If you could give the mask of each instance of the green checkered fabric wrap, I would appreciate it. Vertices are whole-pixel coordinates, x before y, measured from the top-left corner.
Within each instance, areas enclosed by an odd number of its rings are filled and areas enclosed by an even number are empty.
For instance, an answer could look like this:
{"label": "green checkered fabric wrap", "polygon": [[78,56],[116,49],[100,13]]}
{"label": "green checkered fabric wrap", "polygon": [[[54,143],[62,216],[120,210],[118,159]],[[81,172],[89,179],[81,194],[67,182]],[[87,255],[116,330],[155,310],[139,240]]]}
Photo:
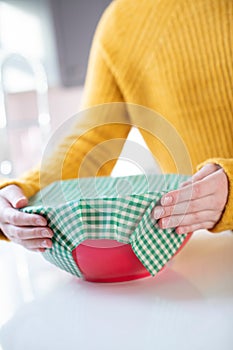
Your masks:
{"label": "green checkered fabric wrap", "polygon": [[52,249],[47,249],[43,254],[46,259],[57,266],[77,276],[82,277],[81,273],[73,259],[72,252],[82,241],[89,239],[112,239],[127,244],[131,244],[133,251],[149,272],[153,276],[167,263],[180,247],[187,236],[175,234],[173,229],[160,229],[155,219],[151,219],[151,211],[164,193],[177,188],[181,182],[186,180],[187,176],[168,174],[165,175],[140,175],[124,177],[107,177],[85,178],[55,182],[44,189],[30,199],[29,206],[22,209],[24,212],[40,214],[47,218],[48,224],[54,232]]}

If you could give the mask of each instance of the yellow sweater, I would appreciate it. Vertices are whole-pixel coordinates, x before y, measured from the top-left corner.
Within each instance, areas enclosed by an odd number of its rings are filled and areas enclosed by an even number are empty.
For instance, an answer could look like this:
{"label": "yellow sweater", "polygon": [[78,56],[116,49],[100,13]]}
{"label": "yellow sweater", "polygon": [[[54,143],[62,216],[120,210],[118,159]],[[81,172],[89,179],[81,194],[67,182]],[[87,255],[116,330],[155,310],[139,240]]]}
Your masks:
{"label": "yellow sweater", "polygon": [[[233,0],[117,0],[112,3],[104,13],[96,31],[90,55],[83,102],[84,108],[111,102],[126,102],[146,107],[145,111],[140,111],[136,117],[134,112],[120,113],[117,120],[111,118],[111,113],[103,113],[97,108],[81,113],[72,131],[60,145],[58,150],[44,163],[42,168],[30,171],[19,179],[2,182],[1,187],[14,183],[20,186],[29,197],[49,183],[58,179],[67,179],[82,176],[109,175],[132,125],[139,125],[140,130],[148,146],[164,172],[193,173],[203,162],[215,162],[223,167],[229,179],[229,195],[225,211],[213,231],[220,231],[233,228],[233,58],[232,54],[233,22]],[[149,123],[149,129],[158,131],[155,137],[147,128],[150,113],[155,114],[155,110],[161,117],[154,122]],[[187,152],[183,152],[178,143],[185,144]],[[191,167],[187,166],[189,155],[191,160]],[[178,147],[174,160],[174,148]],[[173,131],[169,132],[171,124]]]}

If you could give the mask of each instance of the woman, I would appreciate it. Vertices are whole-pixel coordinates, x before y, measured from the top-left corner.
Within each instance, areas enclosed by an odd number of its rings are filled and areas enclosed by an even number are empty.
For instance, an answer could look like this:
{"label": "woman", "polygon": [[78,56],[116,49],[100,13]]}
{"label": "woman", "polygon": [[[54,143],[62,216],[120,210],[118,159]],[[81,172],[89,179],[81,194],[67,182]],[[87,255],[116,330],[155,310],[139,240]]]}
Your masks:
{"label": "woman", "polygon": [[[126,102],[146,107],[159,113],[178,133],[185,144],[190,156],[193,169],[200,169],[180,189],[166,194],[161,200],[161,205],[154,208],[152,215],[158,220],[161,227],[176,227],[177,234],[185,233],[202,228],[217,232],[233,228],[233,114],[232,84],[233,80],[232,53],[232,26],[233,2],[228,0],[196,0],[175,0],[119,0],[113,2],[105,12],[98,26],[93,42],[85,86],[83,108],[114,102]],[[2,183],[0,193],[0,225],[2,237],[19,243],[30,250],[41,251],[52,246],[52,234],[44,218],[19,212],[14,208],[21,208],[27,204],[27,198],[52,181],[77,177],[82,160],[94,146],[113,139],[126,139],[132,123],[129,115],[122,116],[121,122],[112,126],[110,116],[106,118],[106,125],[96,126],[95,116],[86,116],[85,120],[78,122],[72,133],[62,143],[43,173],[44,183],[40,183],[40,169],[30,171],[22,178]],[[139,128],[149,148],[165,172],[178,172],[175,163],[166,147],[146,130]],[[100,169],[97,175],[109,175],[115,163],[103,152],[99,152],[104,154],[103,159],[99,158]],[[96,171],[89,162],[88,172],[82,176],[96,176]],[[122,142],[113,155],[120,154]]]}

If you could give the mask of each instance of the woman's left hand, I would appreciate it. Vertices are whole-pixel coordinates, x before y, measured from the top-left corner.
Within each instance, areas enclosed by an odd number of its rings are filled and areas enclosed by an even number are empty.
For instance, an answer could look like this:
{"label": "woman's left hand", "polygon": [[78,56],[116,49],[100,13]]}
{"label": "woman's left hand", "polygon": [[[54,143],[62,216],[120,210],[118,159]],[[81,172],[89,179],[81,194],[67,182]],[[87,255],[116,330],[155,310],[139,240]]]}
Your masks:
{"label": "woman's left hand", "polygon": [[228,195],[228,181],[227,176],[222,168],[215,164],[207,164],[196,173],[192,177],[189,181],[184,182],[179,189],[166,193],[161,199],[160,204],[153,209],[152,214],[153,217],[158,220],[159,226],[162,228],[176,228],[176,233],[181,234],[192,232],[199,229],[212,229],[221,217],[227,201]]}

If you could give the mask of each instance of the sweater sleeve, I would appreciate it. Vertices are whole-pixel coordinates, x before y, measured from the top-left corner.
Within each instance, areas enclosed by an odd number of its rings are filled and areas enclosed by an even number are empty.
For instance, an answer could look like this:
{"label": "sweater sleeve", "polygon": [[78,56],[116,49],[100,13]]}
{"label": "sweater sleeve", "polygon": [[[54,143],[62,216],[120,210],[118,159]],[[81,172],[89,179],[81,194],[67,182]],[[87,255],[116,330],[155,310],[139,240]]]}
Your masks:
{"label": "sweater sleeve", "polygon": [[[82,109],[78,114],[71,131],[59,144],[49,157],[45,157],[39,166],[27,172],[17,179],[9,179],[0,182],[0,188],[13,184],[17,185],[22,188],[24,194],[28,197],[32,196],[41,189],[54,181],[87,176],[106,176],[110,174],[119,156],[130,129],[127,112],[121,108],[122,113],[114,120],[113,115],[114,111],[111,108],[111,102],[124,102],[122,92],[112,71],[106,59],[106,53],[101,42],[108,28],[108,22],[105,14],[104,19],[100,22],[94,38],[90,54],[83,98]],[[120,109],[116,108],[118,113]]]}
{"label": "sweater sleeve", "polygon": [[227,230],[233,230],[233,158],[226,159],[222,158],[211,158],[202,163],[198,166],[198,169],[209,163],[213,163],[221,166],[224,170],[228,178],[228,182],[229,188],[228,197],[226,205],[222,215],[220,219],[215,226],[209,231],[214,232],[219,232]]}

